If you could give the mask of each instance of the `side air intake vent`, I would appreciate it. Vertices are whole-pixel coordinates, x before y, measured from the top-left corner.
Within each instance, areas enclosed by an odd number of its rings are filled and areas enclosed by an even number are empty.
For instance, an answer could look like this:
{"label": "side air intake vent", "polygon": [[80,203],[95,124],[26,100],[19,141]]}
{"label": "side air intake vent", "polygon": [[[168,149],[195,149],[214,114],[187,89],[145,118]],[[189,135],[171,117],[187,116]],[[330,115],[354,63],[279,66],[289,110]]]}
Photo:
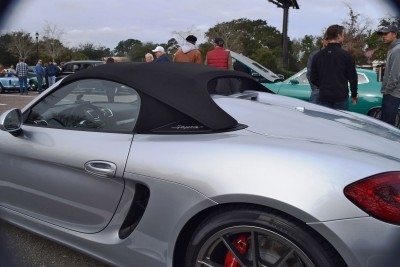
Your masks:
{"label": "side air intake vent", "polygon": [[141,184],[137,184],[135,188],[135,195],[133,200],[129,211],[120,229],[119,234],[119,238],[123,239],[129,236],[134,230],[140,221],[144,213],[147,206],[150,194],[149,189],[145,186]]}

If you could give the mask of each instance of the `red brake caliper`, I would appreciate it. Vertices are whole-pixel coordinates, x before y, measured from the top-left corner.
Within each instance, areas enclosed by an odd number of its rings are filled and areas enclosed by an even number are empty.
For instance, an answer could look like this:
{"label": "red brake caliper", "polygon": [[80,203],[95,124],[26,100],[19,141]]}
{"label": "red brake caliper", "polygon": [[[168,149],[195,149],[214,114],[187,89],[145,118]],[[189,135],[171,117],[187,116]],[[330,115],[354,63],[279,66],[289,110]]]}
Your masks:
{"label": "red brake caliper", "polygon": [[[239,254],[246,254],[248,249],[247,240],[247,236],[245,235],[240,235],[233,243],[234,247],[241,253]],[[232,254],[231,252],[226,253],[225,262],[224,266],[227,267],[240,267],[236,259]]]}

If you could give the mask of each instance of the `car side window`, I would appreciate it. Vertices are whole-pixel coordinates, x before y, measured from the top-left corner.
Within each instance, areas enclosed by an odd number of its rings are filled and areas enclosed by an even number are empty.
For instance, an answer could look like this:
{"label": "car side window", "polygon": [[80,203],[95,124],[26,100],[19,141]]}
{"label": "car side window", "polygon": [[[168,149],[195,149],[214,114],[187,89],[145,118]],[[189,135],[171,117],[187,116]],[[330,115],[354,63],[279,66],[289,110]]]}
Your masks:
{"label": "car side window", "polygon": [[306,72],[303,72],[301,75],[296,78],[296,79],[298,82],[298,84],[309,84],[309,82],[306,76]]}
{"label": "car side window", "polygon": [[75,65],[71,64],[66,64],[65,66],[64,64],[63,70],[66,72],[73,72],[73,66]]}
{"label": "car side window", "polygon": [[357,73],[358,77],[358,84],[364,84],[369,82],[369,81],[366,75],[362,73]]}
{"label": "car side window", "polygon": [[110,81],[93,79],[87,79],[74,82],[61,87],[44,98],[30,110],[24,124],[42,127],[65,129],[114,132],[132,132],[138,117],[140,106],[140,98],[138,94],[134,89],[118,83]]}

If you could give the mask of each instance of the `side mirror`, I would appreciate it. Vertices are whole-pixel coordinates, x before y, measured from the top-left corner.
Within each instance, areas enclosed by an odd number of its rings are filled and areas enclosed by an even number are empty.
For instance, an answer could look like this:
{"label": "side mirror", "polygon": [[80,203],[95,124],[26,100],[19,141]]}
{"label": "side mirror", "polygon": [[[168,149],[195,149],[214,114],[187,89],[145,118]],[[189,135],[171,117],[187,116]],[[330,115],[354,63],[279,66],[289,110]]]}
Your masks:
{"label": "side mirror", "polygon": [[12,109],[8,111],[7,111],[0,116],[0,130],[6,131],[15,136],[17,136],[21,133],[22,129],[21,127],[22,123],[22,113],[20,109]]}
{"label": "side mirror", "polygon": [[290,82],[292,84],[299,84],[299,81],[295,79],[291,79]]}

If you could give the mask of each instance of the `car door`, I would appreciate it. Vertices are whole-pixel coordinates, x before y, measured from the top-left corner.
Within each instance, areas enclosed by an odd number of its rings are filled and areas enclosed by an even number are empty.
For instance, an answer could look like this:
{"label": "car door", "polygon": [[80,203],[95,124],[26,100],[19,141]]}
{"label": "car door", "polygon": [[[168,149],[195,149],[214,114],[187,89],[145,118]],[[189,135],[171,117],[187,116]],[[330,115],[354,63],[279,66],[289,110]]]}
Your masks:
{"label": "car door", "polygon": [[114,82],[91,80],[74,82],[51,91],[36,104],[24,112],[23,133],[16,137],[4,131],[0,131],[0,205],[23,215],[79,232],[94,233],[103,230],[111,219],[117,207],[124,189],[123,174],[133,136],[133,130],[140,103],[139,97],[134,89],[124,86],[123,94],[115,95],[121,85]]}

